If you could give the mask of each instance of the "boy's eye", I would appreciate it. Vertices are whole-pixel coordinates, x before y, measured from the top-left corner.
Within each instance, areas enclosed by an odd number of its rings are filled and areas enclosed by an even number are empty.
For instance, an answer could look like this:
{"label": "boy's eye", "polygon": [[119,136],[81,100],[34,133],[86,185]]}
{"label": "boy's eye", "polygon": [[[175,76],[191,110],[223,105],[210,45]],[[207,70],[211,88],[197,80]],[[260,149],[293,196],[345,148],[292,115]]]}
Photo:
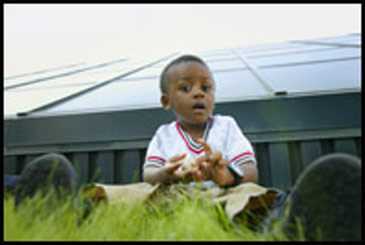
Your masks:
{"label": "boy's eye", "polygon": [[201,87],[201,89],[205,92],[209,91],[211,88],[211,86],[209,85],[203,84]]}
{"label": "boy's eye", "polygon": [[181,85],[180,88],[181,91],[185,92],[189,92],[191,90],[191,86],[189,85]]}

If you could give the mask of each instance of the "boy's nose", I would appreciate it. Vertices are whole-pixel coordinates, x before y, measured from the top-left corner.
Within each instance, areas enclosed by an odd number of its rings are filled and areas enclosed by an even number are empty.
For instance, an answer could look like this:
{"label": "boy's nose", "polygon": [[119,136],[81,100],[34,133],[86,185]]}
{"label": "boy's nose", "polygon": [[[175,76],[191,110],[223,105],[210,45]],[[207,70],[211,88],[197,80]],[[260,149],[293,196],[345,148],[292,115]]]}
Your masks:
{"label": "boy's nose", "polygon": [[205,96],[204,90],[203,92],[202,89],[198,88],[193,88],[193,97],[196,98],[200,98]]}

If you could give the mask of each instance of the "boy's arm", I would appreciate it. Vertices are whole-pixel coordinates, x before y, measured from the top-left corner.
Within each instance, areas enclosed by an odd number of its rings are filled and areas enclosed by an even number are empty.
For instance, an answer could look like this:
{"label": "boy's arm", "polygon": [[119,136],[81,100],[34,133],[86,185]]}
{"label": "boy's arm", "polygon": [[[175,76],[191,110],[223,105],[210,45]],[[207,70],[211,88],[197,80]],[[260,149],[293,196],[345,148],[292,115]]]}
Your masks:
{"label": "boy's arm", "polygon": [[168,178],[164,171],[161,170],[162,168],[163,167],[149,166],[145,168],[143,172],[143,180],[151,184],[164,183],[168,181]]}
{"label": "boy's arm", "polygon": [[151,165],[145,167],[143,173],[143,180],[148,183],[153,184],[162,183],[162,184],[180,181],[181,180],[191,180],[200,176],[199,171],[195,170],[188,170],[181,174],[176,173],[177,169],[182,166],[183,162],[181,160],[185,158],[186,154],[185,153],[180,155],[173,157],[163,166],[157,167],[159,166]]}
{"label": "boy's arm", "polygon": [[258,171],[256,165],[253,161],[246,161],[248,162],[244,162],[242,165],[244,176],[241,182],[244,183],[250,182],[257,183],[258,181]]}
{"label": "boy's arm", "polygon": [[[231,186],[235,181],[235,177],[229,169],[227,162],[223,159],[221,159],[218,164],[219,166],[215,169],[213,178],[215,182],[222,186]],[[258,173],[257,168],[254,162],[252,161],[248,161],[246,162],[245,162],[241,165],[242,169],[243,174],[244,172],[243,178],[241,178],[240,183],[245,183],[250,182],[257,183],[258,181]]]}
{"label": "boy's arm", "polygon": [[258,182],[258,171],[256,161],[257,161],[254,154],[254,150],[249,140],[246,138],[238,124],[233,117],[231,117],[227,126],[228,130],[226,138],[226,147],[224,152],[231,167],[236,170],[242,170],[237,172],[233,170],[233,174],[241,172],[243,174],[243,178],[239,181],[235,181],[235,184],[251,182],[256,183]]}

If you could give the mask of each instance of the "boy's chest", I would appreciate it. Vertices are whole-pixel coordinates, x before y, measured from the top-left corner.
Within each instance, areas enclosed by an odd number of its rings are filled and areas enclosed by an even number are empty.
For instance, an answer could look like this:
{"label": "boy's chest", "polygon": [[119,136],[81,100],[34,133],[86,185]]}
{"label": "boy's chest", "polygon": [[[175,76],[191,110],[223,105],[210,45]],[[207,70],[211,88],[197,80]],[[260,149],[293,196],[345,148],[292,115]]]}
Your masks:
{"label": "boy's chest", "polygon": [[[170,159],[171,157],[185,153],[187,154],[187,157],[192,157],[197,158],[205,155],[205,150],[203,146],[197,143],[190,137],[186,135],[183,137],[180,135],[174,135],[177,137],[172,137],[164,142],[163,146],[167,159]],[[218,134],[211,131],[207,137],[206,141],[211,148],[213,153],[219,151],[223,153],[225,152],[226,138],[223,134]]]}

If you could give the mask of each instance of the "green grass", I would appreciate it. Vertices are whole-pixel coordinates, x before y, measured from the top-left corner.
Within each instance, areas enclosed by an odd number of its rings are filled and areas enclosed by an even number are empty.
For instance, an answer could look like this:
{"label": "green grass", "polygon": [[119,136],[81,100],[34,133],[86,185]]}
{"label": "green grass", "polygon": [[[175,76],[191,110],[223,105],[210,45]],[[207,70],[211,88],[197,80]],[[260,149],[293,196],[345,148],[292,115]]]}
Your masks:
{"label": "green grass", "polygon": [[11,196],[4,198],[4,241],[20,241],[24,240],[31,241],[272,241],[277,240],[284,241],[288,239],[278,230],[270,234],[255,232],[247,228],[246,222],[230,223],[221,205],[210,206],[204,199],[197,197],[190,197],[180,196],[168,197],[159,201],[139,203],[131,207],[123,204],[113,205],[107,205],[103,203],[99,203],[82,223],[78,225],[77,221],[80,216],[81,208],[75,208],[71,199],[57,204],[51,202],[52,198],[42,198],[38,196],[21,205],[16,211],[14,208],[14,198]]}

